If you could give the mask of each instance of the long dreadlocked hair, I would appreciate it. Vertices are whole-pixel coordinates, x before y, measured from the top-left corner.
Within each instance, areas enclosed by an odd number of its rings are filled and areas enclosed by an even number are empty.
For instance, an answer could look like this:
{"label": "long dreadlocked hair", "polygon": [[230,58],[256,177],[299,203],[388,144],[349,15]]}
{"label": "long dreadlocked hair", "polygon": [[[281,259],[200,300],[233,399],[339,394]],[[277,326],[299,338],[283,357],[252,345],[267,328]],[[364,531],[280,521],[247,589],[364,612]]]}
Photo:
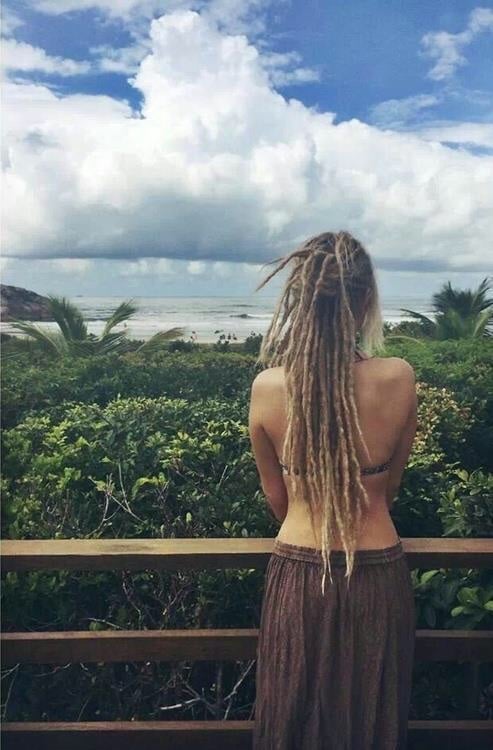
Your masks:
{"label": "long dreadlocked hair", "polygon": [[285,371],[287,394],[287,427],[281,458],[291,469],[297,492],[308,504],[313,533],[320,544],[319,530],[315,525],[315,516],[321,520],[321,542],[323,562],[322,594],[324,590],[327,567],[332,582],[330,551],[337,530],[346,555],[346,575],[348,587],[353,570],[356,539],[369,498],[360,478],[360,467],[355,448],[355,436],[359,437],[370,461],[369,452],[361,431],[355,401],[352,363],[357,345],[369,355],[383,347],[383,325],[375,276],[371,260],[363,245],[346,231],[322,233],[309,239],[289,254],[264,265],[279,264],[258,286],[256,292],[293,260],[293,267],[286,281],[269,327],[263,338],[257,362],[272,367],[282,365]]}

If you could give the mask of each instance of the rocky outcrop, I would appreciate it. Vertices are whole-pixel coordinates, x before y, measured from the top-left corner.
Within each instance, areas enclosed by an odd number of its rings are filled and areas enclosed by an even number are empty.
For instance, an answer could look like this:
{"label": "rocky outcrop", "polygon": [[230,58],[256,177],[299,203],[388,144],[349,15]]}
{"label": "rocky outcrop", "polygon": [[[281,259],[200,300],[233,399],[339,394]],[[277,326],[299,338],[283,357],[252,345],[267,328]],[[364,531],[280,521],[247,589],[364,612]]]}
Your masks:
{"label": "rocky outcrop", "polygon": [[19,287],[10,285],[0,284],[0,317],[3,322],[7,322],[15,318],[24,320],[35,321],[53,321],[54,319],[49,310],[47,298],[32,291]]}

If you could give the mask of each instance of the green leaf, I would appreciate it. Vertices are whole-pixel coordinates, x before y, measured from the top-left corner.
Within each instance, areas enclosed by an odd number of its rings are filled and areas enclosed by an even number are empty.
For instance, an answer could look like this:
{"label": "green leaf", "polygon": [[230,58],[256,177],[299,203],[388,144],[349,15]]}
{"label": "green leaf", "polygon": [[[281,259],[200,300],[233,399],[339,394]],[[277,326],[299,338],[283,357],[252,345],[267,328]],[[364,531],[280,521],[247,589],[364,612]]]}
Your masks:
{"label": "green leaf", "polygon": [[462,606],[458,606],[454,608],[453,608],[451,612],[451,616],[454,617],[456,617],[464,612],[464,607]]}
{"label": "green leaf", "polygon": [[421,577],[421,582],[424,584],[431,580],[439,571],[437,570],[430,570],[424,572]]}
{"label": "green leaf", "polygon": [[144,477],[139,477],[134,483],[132,487],[131,494],[132,499],[134,499],[138,491],[143,485],[148,484],[155,484],[154,478]]}
{"label": "green leaf", "polygon": [[464,587],[458,592],[457,597],[461,604],[466,605],[475,605],[480,606],[481,604],[480,600],[479,600],[477,587]]}
{"label": "green leaf", "polygon": [[89,630],[92,631],[100,631],[105,629],[105,628],[104,624],[97,621],[91,621],[89,625]]}

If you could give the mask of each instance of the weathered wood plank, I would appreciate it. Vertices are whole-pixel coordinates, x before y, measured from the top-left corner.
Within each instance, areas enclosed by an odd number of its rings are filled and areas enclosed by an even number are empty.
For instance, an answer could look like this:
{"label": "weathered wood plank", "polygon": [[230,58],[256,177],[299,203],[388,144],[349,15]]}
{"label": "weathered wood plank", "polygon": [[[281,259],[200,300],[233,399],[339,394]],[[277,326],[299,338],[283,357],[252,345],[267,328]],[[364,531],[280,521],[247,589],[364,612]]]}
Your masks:
{"label": "weathered wood plank", "polygon": [[[267,564],[273,545],[273,538],[218,538],[188,539],[109,539],[3,540],[1,547],[2,567],[4,571],[39,570],[43,569],[98,570],[187,569],[264,568]],[[403,538],[402,542],[411,568],[459,567],[482,568],[493,568],[493,539],[439,538]]]}
{"label": "weathered wood plank", "polygon": [[493,661],[493,630],[447,630],[417,629],[416,637],[415,659],[419,661],[453,661],[457,662],[480,661]]}
{"label": "weathered wood plank", "polygon": [[39,723],[35,722],[17,723],[4,723],[2,729],[2,750],[68,750],[107,750],[112,747],[121,750],[251,750],[252,722],[246,721],[148,721],[122,722]]}
{"label": "weathered wood plank", "polygon": [[493,720],[411,720],[409,724],[408,750],[490,750],[493,746]]}
{"label": "weathered wood plank", "polygon": [[258,629],[192,629],[188,630],[130,631],[84,631],[5,633],[1,634],[2,661],[5,666],[21,663],[58,664],[85,662],[166,661],[248,660],[256,658]]}
{"label": "weathered wood plank", "polygon": [[[50,723],[44,722],[4,723],[2,729],[3,750],[67,750],[107,750],[111,747],[127,750],[251,750],[252,721],[205,721],[182,722],[170,721],[126,721],[120,722],[108,722]],[[421,721],[411,720],[409,724],[409,735],[408,750],[491,750],[493,738],[493,721]]]}
{"label": "weathered wood plank", "polygon": [[[184,660],[197,661],[212,660],[227,661],[256,659],[258,629],[197,629],[193,630],[155,630],[139,631],[125,630],[1,633],[1,654],[4,667],[19,663],[42,664],[91,663],[101,662],[178,661]],[[493,661],[493,631],[462,631],[417,629],[415,659],[425,661]]]}

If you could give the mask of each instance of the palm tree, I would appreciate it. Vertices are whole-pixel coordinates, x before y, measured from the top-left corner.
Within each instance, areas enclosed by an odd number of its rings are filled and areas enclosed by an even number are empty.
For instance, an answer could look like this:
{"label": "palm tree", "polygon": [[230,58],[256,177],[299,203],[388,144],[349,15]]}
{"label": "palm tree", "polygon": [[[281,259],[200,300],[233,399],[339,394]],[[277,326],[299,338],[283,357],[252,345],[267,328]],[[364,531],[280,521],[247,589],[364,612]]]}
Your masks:
{"label": "palm tree", "polygon": [[[65,355],[88,356],[113,352],[120,353],[127,351],[127,331],[116,332],[111,330],[117,325],[127,320],[137,312],[138,307],[134,305],[132,300],[123,301],[107,319],[102,333],[98,336],[88,332],[87,325],[79,308],[64,297],[48,295],[48,307],[60,331],[49,331],[29,322],[16,319],[11,322],[13,328],[25,334],[32,340],[36,341],[44,351],[58,357]],[[162,348],[163,343],[183,335],[185,329],[177,327],[158,332],[134,351],[149,354]]]}
{"label": "palm tree", "polygon": [[438,340],[489,337],[493,336],[493,299],[487,296],[491,287],[489,278],[484,278],[476,290],[462,290],[454,289],[449,281],[445,283],[439,291],[432,296],[432,304],[434,319],[413,310],[401,308],[401,312],[405,313],[418,322],[421,335]]}

